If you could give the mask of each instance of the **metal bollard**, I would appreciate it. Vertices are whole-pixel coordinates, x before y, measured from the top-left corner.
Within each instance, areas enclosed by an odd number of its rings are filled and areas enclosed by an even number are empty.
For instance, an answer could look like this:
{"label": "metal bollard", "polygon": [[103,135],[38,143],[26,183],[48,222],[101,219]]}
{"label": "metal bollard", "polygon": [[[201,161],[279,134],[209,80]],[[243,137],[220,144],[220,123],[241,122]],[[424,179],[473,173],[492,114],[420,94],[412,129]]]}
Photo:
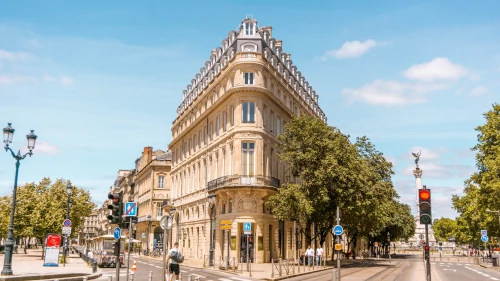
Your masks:
{"label": "metal bollard", "polygon": [[149,273],[148,280],[151,281],[152,281],[153,274],[152,271],[149,271]]}
{"label": "metal bollard", "polygon": [[134,279],[134,274],[132,273],[130,273],[129,276],[130,281],[133,281]]}
{"label": "metal bollard", "polygon": [[179,273],[179,279],[177,280],[182,280],[182,273]]}
{"label": "metal bollard", "polygon": [[274,278],[274,259],[271,258],[271,266],[272,270],[271,274],[271,278]]}
{"label": "metal bollard", "polygon": [[[188,275],[188,281],[191,281],[191,275]],[[182,279],[181,278],[181,280],[182,280]]]}
{"label": "metal bollard", "polygon": [[113,277],[112,276],[108,276],[108,281],[112,281]]}

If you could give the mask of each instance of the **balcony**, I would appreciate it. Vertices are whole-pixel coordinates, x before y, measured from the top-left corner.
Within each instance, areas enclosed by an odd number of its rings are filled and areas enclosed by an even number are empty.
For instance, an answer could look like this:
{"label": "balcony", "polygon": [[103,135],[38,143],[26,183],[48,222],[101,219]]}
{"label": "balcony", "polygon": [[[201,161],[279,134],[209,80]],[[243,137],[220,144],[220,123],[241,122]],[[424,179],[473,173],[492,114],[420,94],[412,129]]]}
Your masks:
{"label": "balcony", "polygon": [[233,175],[228,176],[224,176],[208,182],[208,192],[213,191],[220,188],[227,187],[261,187],[280,188],[280,180],[276,178],[267,176],[249,176]]}

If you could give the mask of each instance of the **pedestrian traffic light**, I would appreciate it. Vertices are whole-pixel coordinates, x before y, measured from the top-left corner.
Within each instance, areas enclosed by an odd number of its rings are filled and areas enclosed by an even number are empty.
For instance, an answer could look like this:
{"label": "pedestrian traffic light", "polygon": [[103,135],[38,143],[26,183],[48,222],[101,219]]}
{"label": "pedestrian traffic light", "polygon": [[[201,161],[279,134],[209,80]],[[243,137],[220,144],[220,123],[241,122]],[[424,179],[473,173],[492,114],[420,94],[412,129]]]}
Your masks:
{"label": "pedestrian traffic light", "polygon": [[420,224],[431,224],[432,222],[431,209],[431,191],[428,189],[420,189],[418,190],[419,196],[419,202],[420,220]]}
{"label": "pedestrian traffic light", "polygon": [[116,224],[121,225],[122,221],[122,214],[123,210],[122,205],[122,194],[121,192],[119,193],[112,193],[108,194],[108,199],[112,200],[111,204],[108,204],[108,209],[112,210],[111,214],[107,217],[111,224]]}
{"label": "pedestrian traffic light", "polygon": [[113,243],[113,251],[114,255],[118,257],[119,260],[120,254],[120,240],[117,240],[117,241]]}
{"label": "pedestrian traffic light", "polygon": [[429,246],[427,245],[425,245],[424,248],[424,258],[425,260],[429,260],[430,256],[429,250],[430,250]]}

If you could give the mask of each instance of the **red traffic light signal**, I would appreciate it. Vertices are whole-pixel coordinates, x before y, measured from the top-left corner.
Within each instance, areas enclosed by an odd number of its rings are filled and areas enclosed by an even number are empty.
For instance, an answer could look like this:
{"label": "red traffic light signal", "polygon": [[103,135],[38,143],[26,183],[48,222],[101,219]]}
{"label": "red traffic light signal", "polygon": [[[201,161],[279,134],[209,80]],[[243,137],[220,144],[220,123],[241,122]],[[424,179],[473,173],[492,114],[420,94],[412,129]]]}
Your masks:
{"label": "red traffic light signal", "polygon": [[431,206],[431,190],[429,189],[419,189],[418,192],[419,210],[420,220],[420,224],[430,224],[432,223]]}
{"label": "red traffic light signal", "polygon": [[424,248],[425,251],[429,251],[429,246],[426,245]]}
{"label": "red traffic light signal", "polygon": [[430,191],[426,189],[421,189],[419,192],[419,198],[422,200],[426,201],[430,199]]}

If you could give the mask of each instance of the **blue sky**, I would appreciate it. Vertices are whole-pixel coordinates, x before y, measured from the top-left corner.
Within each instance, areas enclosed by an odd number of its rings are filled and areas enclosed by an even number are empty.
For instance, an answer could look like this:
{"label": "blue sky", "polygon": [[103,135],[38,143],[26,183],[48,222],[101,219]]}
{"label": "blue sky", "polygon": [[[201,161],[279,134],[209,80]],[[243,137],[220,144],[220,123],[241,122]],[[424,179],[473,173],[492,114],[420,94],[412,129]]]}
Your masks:
{"label": "blue sky", "polygon": [[[99,203],[105,199],[119,169],[130,169],[145,145],[165,150],[171,139],[170,127],[182,98],[182,91],[229,32],[237,27],[247,14],[252,14],[262,26],[273,26],[273,37],[283,40],[283,51],[291,54],[294,63],[320,96],[319,103],[328,117],[328,123],[355,137],[367,135],[395,166],[394,182],[402,201],[414,207],[415,192],[411,151],[422,150],[423,183],[433,190],[433,217],[455,217],[450,201],[452,194],[461,193],[463,181],[474,171],[474,154],[468,150],[476,144],[475,126],[483,123],[482,115],[497,99],[500,86],[500,20],[496,11],[500,9],[499,1],[414,1],[187,1],[183,2],[149,1],[14,1],[3,1],[0,14],[0,127],[11,121],[16,131],[13,148],[25,147],[25,136],[32,128],[40,137],[33,157],[22,162],[19,183],[37,181],[44,177],[71,179],[75,184],[90,190],[94,200]],[[13,159],[5,153],[0,155],[0,194],[11,193],[15,168]]]}

